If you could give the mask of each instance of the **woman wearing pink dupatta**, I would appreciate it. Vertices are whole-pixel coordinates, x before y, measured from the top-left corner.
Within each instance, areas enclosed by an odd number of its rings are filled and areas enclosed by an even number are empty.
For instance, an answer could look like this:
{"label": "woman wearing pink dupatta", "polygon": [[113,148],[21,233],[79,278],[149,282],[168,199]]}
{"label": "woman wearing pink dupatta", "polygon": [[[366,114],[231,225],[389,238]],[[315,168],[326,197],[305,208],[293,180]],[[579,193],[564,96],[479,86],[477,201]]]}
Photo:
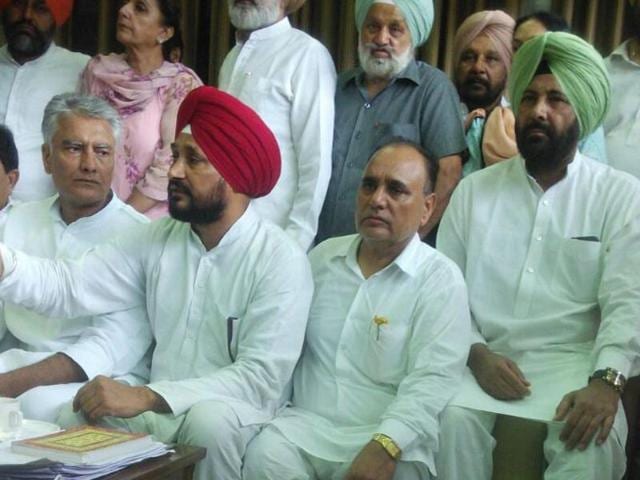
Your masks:
{"label": "woman wearing pink dupatta", "polygon": [[172,0],[147,0],[143,2],[125,1],[119,12],[117,27],[117,39],[126,49],[125,54],[98,55],[90,61],[83,75],[82,91],[106,99],[119,113],[123,121],[123,129],[116,154],[112,187],[117,196],[151,218],[157,218],[167,214],[167,175],[171,162],[171,144],[173,140],[178,107],[187,94],[202,83],[194,71],[179,63],[170,63],[163,58],[162,43],[179,33],[179,11]]}

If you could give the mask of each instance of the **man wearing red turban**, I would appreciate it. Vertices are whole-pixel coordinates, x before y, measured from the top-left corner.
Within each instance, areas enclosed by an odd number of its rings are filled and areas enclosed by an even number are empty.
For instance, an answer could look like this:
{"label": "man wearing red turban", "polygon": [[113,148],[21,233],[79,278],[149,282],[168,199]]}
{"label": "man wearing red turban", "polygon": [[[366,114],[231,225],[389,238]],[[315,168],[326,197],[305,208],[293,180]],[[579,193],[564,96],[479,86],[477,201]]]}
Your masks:
{"label": "man wearing red turban", "polygon": [[[153,433],[159,441],[206,446],[208,456],[196,467],[195,480],[241,480],[242,459],[247,445],[263,424],[271,420],[281,406],[302,347],[313,288],[309,264],[303,251],[277,226],[259,217],[250,200],[268,194],[278,180],[280,168],[279,148],[274,136],[257,114],[236,99],[211,87],[202,87],[190,92],[179,109],[168,191],[171,217],[147,224],[111,243],[100,245],[75,262],[46,263],[0,245],[0,290],[18,304],[27,303],[52,317],[69,318],[146,307],[155,343],[150,375],[151,383],[145,386],[129,386],[106,377],[96,377],[78,391],[72,406],[63,409],[57,422],[65,426],[92,421],[103,425]],[[21,294],[28,292],[38,295],[30,300]],[[3,263],[8,275],[1,277]]]}
{"label": "man wearing red turban", "polygon": [[41,152],[43,141],[40,129],[45,106],[53,96],[76,89],[80,74],[84,69],[89,57],[83,54],[69,51],[54,44],[53,39],[57,27],[63,24],[70,16],[74,0],[0,0],[3,27],[7,43],[0,50],[0,123],[6,124],[13,132],[20,159],[21,180],[14,191],[13,198],[19,200],[37,200],[45,198],[56,192],[51,177],[43,170]]}

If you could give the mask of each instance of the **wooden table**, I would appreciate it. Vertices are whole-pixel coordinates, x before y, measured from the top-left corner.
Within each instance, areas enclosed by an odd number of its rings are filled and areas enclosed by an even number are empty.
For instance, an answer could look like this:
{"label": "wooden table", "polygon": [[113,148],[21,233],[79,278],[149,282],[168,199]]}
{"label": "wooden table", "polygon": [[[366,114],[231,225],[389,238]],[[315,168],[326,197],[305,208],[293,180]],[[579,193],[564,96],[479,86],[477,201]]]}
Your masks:
{"label": "wooden table", "polygon": [[175,453],[170,454],[159,458],[147,460],[131,466],[125,469],[110,475],[103,477],[102,480],[191,480],[196,463],[200,460],[204,458],[206,451],[204,448],[184,445],[178,445],[174,447]]}

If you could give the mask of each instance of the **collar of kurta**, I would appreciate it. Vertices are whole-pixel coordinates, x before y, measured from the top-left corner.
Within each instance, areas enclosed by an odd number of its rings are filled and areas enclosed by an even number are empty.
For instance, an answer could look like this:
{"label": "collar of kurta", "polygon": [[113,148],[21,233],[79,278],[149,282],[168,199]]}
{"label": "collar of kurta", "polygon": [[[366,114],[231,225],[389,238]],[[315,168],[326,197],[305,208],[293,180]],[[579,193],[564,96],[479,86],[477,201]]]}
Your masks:
{"label": "collar of kurta", "polygon": [[632,60],[629,56],[627,47],[630,40],[626,40],[626,41],[619,45],[610,55],[611,59],[616,58],[620,59],[631,65],[640,69],[640,65]]}
{"label": "collar of kurta", "polygon": [[3,58],[14,65],[19,68],[29,65],[34,65],[40,62],[45,61],[48,57],[52,55],[55,49],[57,49],[56,43],[52,41],[47,50],[40,56],[32,60],[28,61],[21,65],[15,61],[8,50],[8,46],[6,43],[0,50],[0,58]]}
{"label": "collar of kurta", "polygon": [[[386,270],[390,265],[394,265],[411,277],[415,277],[420,271],[419,266],[415,261],[417,249],[421,248],[422,243],[417,232],[402,252],[394,260],[391,264],[381,271]],[[362,238],[359,234],[355,234],[351,242],[338,244],[333,256],[333,258],[344,258],[347,265],[354,271],[360,272],[360,268],[357,262],[357,254]]]}
{"label": "collar of kurta", "polygon": [[[106,205],[99,211],[87,217],[82,217],[71,223],[77,223],[102,222],[104,216],[106,215],[112,210],[123,204],[123,202],[117,198],[116,194],[113,192],[112,197]],[[47,200],[49,204],[49,213],[52,219],[65,225],[67,225],[62,218],[60,210],[59,194],[56,193]]]}
{"label": "collar of kurta", "polygon": [[[292,29],[292,27],[287,16],[286,15],[283,19],[273,24],[263,28],[253,31],[246,42],[241,42],[237,40],[237,43],[241,45],[245,43],[256,41],[262,41],[270,39],[278,36]],[[238,39],[237,35],[236,39]]]}
{"label": "collar of kurta", "polygon": [[[253,230],[259,219],[254,209],[250,203],[245,211],[227,231],[218,244],[213,248],[207,251],[195,231],[189,225],[192,240],[197,243],[200,248],[203,255],[212,254],[238,241],[249,241],[256,236]],[[177,220],[172,220],[175,222],[181,222]]]}
{"label": "collar of kurta", "polygon": [[[421,80],[418,67],[418,63],[415,59],[410,62],[406,68],[393,78],[389,85],[398,80],[407,80],[419,85],[421,84]],[[364,70],[359,66],[348,71],[339,79],[340,87],[344,89],[349,83],[354,82],[359,86],[364,82]]]}
{"label": "collar of kurta", "polygon": [[[562,179],[550,187],[547,191],[565,183],[565,182],[573,177],[581,167],[583,163],[583,155],[577,150],[571,163],[567,167],[567,173]],[[519,154],[516,158],[523,174],[526,178],[531,188],[537,191],[543,192],[542,189],[535,179],[535,178],[530,175],[526,168],[525,159]]]}

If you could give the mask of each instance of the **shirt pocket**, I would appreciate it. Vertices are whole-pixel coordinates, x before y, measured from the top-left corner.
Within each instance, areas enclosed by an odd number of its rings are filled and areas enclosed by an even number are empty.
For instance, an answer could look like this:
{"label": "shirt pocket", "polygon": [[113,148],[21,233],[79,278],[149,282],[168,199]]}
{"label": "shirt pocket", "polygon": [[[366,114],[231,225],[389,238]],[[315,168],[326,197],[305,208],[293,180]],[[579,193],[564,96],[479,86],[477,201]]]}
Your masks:
{"label": "shirt pocket", "polygon": [[345,354],[350,357],[352,362],[357,369],[374,382],[397,384],[405,376],[407,356],[406,349],[410,333],[409,319],[380,314],[368,319],[360,319],[351,331],[353,337],[346,340],[348,347]]}
{"label": "shirt pocket", "polygon": [[202,338],[207,338],[212,340],[205,355],[213,364],[219,367],[234,363],[237,357],[238,349],[239,330],[241,321],[241,316],[236,312],[230,311],[218,305],[213,304],[207,306],[207,318],[202,333]]}
{"label": "shirt pocket", "polygon": [[587,302],[596,302],[601,276],[601,255],[602,245],[600,241],[571,238],[559,240],[559,246],[555,264],[553,279],[554,289],[566,293],[572,300]]}

